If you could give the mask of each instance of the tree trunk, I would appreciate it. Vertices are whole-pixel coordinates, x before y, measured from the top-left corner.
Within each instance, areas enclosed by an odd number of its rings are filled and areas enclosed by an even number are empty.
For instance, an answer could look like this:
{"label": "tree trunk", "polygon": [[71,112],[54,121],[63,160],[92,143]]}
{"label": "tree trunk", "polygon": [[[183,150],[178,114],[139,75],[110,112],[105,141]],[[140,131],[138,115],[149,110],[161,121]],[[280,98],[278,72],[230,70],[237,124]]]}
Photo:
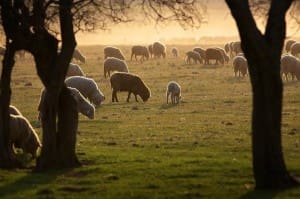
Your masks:
{"label": "tree trunk", "polygon": [[76,144],[76,136],[78,125],[78,114],[77,105],[75,100],[65,85],[60,94],[59,100],[58,111],[58,125],[57,144],[57,148],[58,162],[59,166],[65,168],[72,167],[80,165],[75,152]]}
{"label": "tree trunk", "polygon": [[11,73],[15,62],[14,61],[14,57],[15,51],[13,48],[13,44],[8,41],[6,43],[6,50],[4,55],[2,71],[1,78],[1,85],[0,90],[1,88],[0,97],[0,167],[3,168],[13,168],[18,165],[13,151],[12,144],[9,139],[9,108],[11,96],[11,90],[10,86],[11,78]]}
{"label": "tree trunk", "polygon": [[272,188],[274,189],[287,188],[298,184],[296,180],[292,178],[286,168],[283,156],[281,141],[281,130],[282,98],[283,88],[280,73],[280,60],[286,28],[285,21],[285,14],[291,4],[292,0],[272,0],[271,2],[265,36],[258,30],[256,24],[249,7],[248,1],[232,0],[225,0],[237,24],[241,40],[241,45],[247,59],[253,94],[252,131],[253,171],[257,189],[262,188]]}

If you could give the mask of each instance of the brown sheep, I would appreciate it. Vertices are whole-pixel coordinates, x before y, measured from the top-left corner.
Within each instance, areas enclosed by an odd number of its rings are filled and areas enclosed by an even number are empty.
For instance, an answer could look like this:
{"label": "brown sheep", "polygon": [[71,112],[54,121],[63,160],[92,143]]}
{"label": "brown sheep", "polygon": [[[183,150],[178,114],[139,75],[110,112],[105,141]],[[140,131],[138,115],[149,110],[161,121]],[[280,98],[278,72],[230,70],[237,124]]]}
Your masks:
{"label": "brown sheep", "polygon": [[285,55],[281,57],[281,74],[285,74],[286,80],[287,82],[288,80],[288,74],[291,74],[292,78],[293,81],[295,76],[296,76],[297,80],[300,80],[300,63],[299,59],[291,55]]}
{"label": "brown sheep", "polygon": [[166,56],[166,49],[165,45],[160,42],[154,42],[153,45],[153,54],[154,58],[160,58],[162,56],[164,59]]}
{"label": "brown sheep", "polygon": [[205,61],[206,57],[205,49],[204,49],[200,47],[197,47],[193,48],[193,51],[195,51],[199,53],[201,58],[201,62],[199,63],[203,63]]}
{"label": "brown sheep", "polygon": [[108,57],[113,57],[123,60],[125,60],[125,58],[120,49],[115,47],[109,46],[107,47],[105,47],[104,50],[104,58],[106,59]]}
{"label": "brown sheep", "polygon": [[292,44],[290,50],[292,55],[297,56],[300,52],[300,43],[296,42]]}
{"label": "brown sheep", "polygon": [[148,99],[151,95],[150,90],[141,79],[140,77],[134,74],[119,72],[115,72],[110,78],[110,79],[112,90],[112,102],[116,101],[117,102],[118,102],[117,93],[119,91],[127,91],[128,93],[127,102],[129,102],[130,96],[132,92],[135,96],[136,103],[137,101],[138,103],[137,96],[138,95],[141,97],[144,102],[148,100]]}
{"label": "brown sheep", "polygon": [[226,63],[230,62],[229,61],[229,57],[225,51],[225,50],[219,47],[216,47],[216,49],[220,51],[222,54]]}
{"label": "brown sheep", "polygon": [[287,40],[285,46],[286,53],[287,51],[288,53],[291,49],[292,44],[296,43],[296,41],[294,40]]}
{"label": "brown sheep", "polygon": [[192,64],[191,60],[193,60],[196,65],[198,60],[199,63],[202,63],[202,61],[199,53],[195,51],[189,51],[187,52],[186,53],[186,63],[188,64]]}
{"label": "brown sheep", "polygon": [[209,64],[209,60],[216,60],[215,64],[218,64],[219,61],[222,65],[224,65],[224,61],[225,61],[224,57],[221,51],[216,49],[217,48],[209,48],[205,50],[207,51],[205,52],[206,56],[205,64]]}
{"label": "brown sheep", "polygon": [[148,61],[149,57],[149,52],[147,48],[148,47],[137,45],[136,45],[132,47],[131,52],[131,61],[134,55],[136,60],[137,60],[137,56],[141,56],[141,61],[144,61],[142,60],[147,59]]}
{"label": "brown sheep", "polygon": [[246,58],[242,56],[237,56],[233,58],[233,64],[235,76],[236,78],[237,74],[238,73],[239,78],[242,74],[243,78],[247,73],[248,64]]}
{"label": "brown sheep", "polygon": [[12,143],[16,148],[20,148],[26,153],[30,153],[34,159],[36,156],[37,148],[42,146],[38,136],[33,128],[27,119],[21,115],[16,115],[10,114],[10,118],[9,122],[10,128],[10,134],[9,138]]}

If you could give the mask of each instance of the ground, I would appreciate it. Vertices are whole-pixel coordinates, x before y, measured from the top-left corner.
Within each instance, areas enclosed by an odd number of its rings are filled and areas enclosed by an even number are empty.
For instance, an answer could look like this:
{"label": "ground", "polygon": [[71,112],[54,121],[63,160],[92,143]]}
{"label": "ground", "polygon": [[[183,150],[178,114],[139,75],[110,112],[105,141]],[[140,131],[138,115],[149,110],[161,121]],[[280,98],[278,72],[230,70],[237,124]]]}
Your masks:
{"label": "ground", "polygon": [[[145,103],[140,100],[137,104],[132,96],[130,103],[126,102],[127,93],[118,93],[119,103],[111,103],[111,90],[109,79],[105,79],[103,73],[103,46],[78,46],[87,58],[87,63],[83,64],[79,63],[88,77],[93,77],[107,98],[102,105],[96,109],[95,120],[90,120],[80,114],[79,129],[77,140],[77,153],[82,166],[74,169],[60,170],[41,174],[30,172],[36,161],[27,162],[28,169],[0,170],[0,199],[8,198],[194,198],[300,198],[300,188],[282,192],[262,191],[253,191],[254,185],[251,158],[251,88],[248,76],[241,78],[234,77],[234,71],[231,63],[221,66],[196,64],[188,65],[184,63],[184,53],[196,46],[176,46],[179,50],[179,58],[173,58],[170,51],[174,44],[167,47],[167,59],[151,60],[143,62],[137,61],[130,61],[130,46],[119,46],[125,55],[130,72],[138,74],[151,90],[151,98]],[[300,81],[284,82],[284,99],[282,128],[283,146],[287,167],[292,174],[300,175]],[[27,54],[25,60],[17,59],[12,78],[12,104],[18,107],[29,120],[41,138],[41,129],[37,117],[37,106],[42,85],[37,76],[33,61]],[[167,105],[165,95],[167,83],[172,80],[178,81],[182,88],[182,101],[177,105]]]}

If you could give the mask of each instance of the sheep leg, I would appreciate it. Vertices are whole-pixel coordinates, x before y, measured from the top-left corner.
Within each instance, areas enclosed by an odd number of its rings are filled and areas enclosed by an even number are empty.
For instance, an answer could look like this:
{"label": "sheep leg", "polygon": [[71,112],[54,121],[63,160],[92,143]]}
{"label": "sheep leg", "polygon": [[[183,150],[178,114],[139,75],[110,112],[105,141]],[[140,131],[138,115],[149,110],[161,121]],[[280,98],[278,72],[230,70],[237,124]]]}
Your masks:
{"label": "sheep leg", "polygon": [[136,102],[138,102],[137,95],[135,94],[134,93]]}
{"label": "sheep leg", "polygon": [[167,92],[167,97],[166,95],[167,101],[167,105],[168,103],[169,94],[171,93]]}
{"label": "sheep leg", "polygon": [[117,93],[116,89],[115,91],[114,89],[112,92],[112,102],[116,101],[117,102],[118,102]]}
{"label": "sheep leg", "polygon": [[128,92],[127,102],[129,102],[130,97],[131,93],[131,91]]}

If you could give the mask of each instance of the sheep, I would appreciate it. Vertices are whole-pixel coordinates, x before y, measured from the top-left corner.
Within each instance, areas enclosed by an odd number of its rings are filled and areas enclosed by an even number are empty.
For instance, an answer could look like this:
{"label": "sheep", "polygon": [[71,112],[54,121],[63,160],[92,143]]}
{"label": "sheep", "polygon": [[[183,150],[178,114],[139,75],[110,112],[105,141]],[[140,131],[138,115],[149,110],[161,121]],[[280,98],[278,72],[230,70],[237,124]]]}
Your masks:
{"label": "sheep", "polygon": [[136,60],[137,60],[137,56],[141,56],[141,61],[142,61],[146,58],[148,61],[149,57],[149,52],[147,48],[148,47],[137,45],[136,45],[132,47],[131,52],[131,61],[134,55]]}
{"label": "sheep", "polygon": [[298,42],[296,42],[292,44],[290,50],[292,55],[297,56],[300,52],[300,43]]}
{"label": "sheep", "polygon": [[171,51],[174,57],[177,58],[178,56],[178,49],[175,47],[173,47]]}
{"label": "sheep", "polygon": [[164,59],[166,56],[166,49],[165,45],[160,42],[154,42],[153,45],[153,52],[154,58],[160,58],[162,56]]}
{"label": "sheep", "polygon": [[287,82],[288,80],[288,74],[290,73],[292,77],[292,81],[296,75],[297,80],[300,80],[300,60],[297,58],[291,55],[285,55],[281,57],[281,75],[285,74],[286,80]]}
{"label": "sheep", "polygon": [[239,41],[234,41],[236,42],[232,42],[230,43],[231,51],[235,53],[235,55],[236,55],[241,52],[242,52],[241,46],[241,42]]}
{"label": "sheep", "polygon": [[153,45],[151,43],[148,47],[149,52],[151,59],[153,56]]}
{"label": "sheep", "polygon": [[231,51],[230,47],[230,43],[227,43],[224,45],[224,49],[226,53],[230,53],[230,49]]}
{"label": "sheep", "polygon": [[181,100],[181,89],[180,85],[176,82],[174,81],[170,81],[167,86],[166,95],[167,100],[167,104],[168,104],[168,100],[170,93],[171,95],[171,103],[173,104],[177,103],[178,105],[180,98]]}
{"label": "sheep", "polygon": [[216,49],[217,48],[208,48],[207,50],[206,48],[205,54],[206,58],[205,60],[205,64],[209,64],[209,60],[211,59],[216,60],[216,63],[214,64],[218,64],[218,62],[221,62],[222,65],[224,65],[224,61],[225,61],[224,57],[221,51]]}
{"label": "sheep", "polygon": [[113,57],[123,60],[125,60],[125,58],[120,49],[115,47],[109,46],[107,47],[105,47],[104,50],[104,58],[106,59],[108,57]]}
{"label": "sheep", "polygon": [[191,64],[191,59],[193,60],[196,65],[198,60],[200,64],[201,62],[202,64],[202,61],[199,53],[195,51],[190,51],[186,52],[186,62],[187,64]]}
{"label": "sheep", "polygon": [[85,97],[93,104],[97,107],[100,106],[101,102],[105,100],[105,96],[103,94],[99,89],[96,83],[93,79],[85,77],[79,76],[71,76],[73,77],[68,77],[65,81],[66,85],[69,87],[75,88],[79,90],[81,94]]}
{"label": "sheep", "polygon": [[244,77],[247,73],[248,64],[246,58],[242,56],[235,56],[233,59],[233,65],[235,76],[236,77],[238,72],[238,76],[242,75]]}
{"label": "sheep", "polygon": [[15,106],[11,105],[9,107],[9,114],[16,115],[21,115],[22,117],[22,114]]}
{"label": "sheep", "polygon": [[85,75],[80,66],[76,64],[72,63],[70,63],[68,69],[66,76],[66,77],[75,76],[85,76]]}
{"label": "sheep", "polygon": [[139,95],[145,103],[151,95],[150,89],[149,89],[141,79],[140,77],[134,74],[127,73],[121,72],[116,72],[110,77],[110,81],[112,90],[112,102],[116,101],[117,102],[118,102],[117,93],[119,91],[128,91],[127,103],[129,101],[131,93],[133,93],[135,97],[136,102],[138,102],[137,97],[137,95]]}
{"label": "sheep", "polygon": [[[79,112],[86,116],[90,119],[94,119],[95,109],[95,107],[82,95],[78,89],[70,87],[66,87],[71,91],[71,94],[74,98],[77,104],[77,108],[78,112]],[[42,104],[43,104],[45,99],[46,89],[44,89],[41,91],[40,102],[39,100],[38,111],[38,120],[41,121],[42,115]]]}
{"label": "sheep", "polygon": [[83,63],[87,62],[86,61],[85,55],[84,57],[83,55],[78,49],[74,49],[73,56],[74,59],[78,60]]}
{"label": "sheep", "polygon": [[30,153],[34,159],[36,156],[37,148],[42,146],[38,136],[33,128],[29,122],[24,116],[20,115],[18,115],[10,114],[9,123],[10,132],[9,139],[15,148],[20,148],[26,153]]}
{"label": "sheep", "polygon": [[199,63],[203,63],[206,58],[206,54],[205,56],[206,52],[205,54],[205,49],[204,49],[200,47],[196,47],[192,49],[194,50],[192,51],[195,51],[199,53],[201,58],[201,62]]}
{"label": "sheep", "polygon": [[229,57],[225,51],[225,50],[219,47],[216,47],[216,49],[220,51],[222,54],[226,63],[230,62],[229,61]]}
{"label": "sheep", "polygon": [[297,42],[294,40],[287,40],[286,43],[285,48],[286,52],[289,52],[291,50],[291,46],[295,43]]}
{"label": "sheep", "polygon": [[113,71],[126,72],[128,73],[129,71],[126,63],[125,60],[123,60],[113,57],[108,57],[104,62],[104,76],[106,79],[106,75],[107,73],[109,77],[110,76],[110,72]]}

